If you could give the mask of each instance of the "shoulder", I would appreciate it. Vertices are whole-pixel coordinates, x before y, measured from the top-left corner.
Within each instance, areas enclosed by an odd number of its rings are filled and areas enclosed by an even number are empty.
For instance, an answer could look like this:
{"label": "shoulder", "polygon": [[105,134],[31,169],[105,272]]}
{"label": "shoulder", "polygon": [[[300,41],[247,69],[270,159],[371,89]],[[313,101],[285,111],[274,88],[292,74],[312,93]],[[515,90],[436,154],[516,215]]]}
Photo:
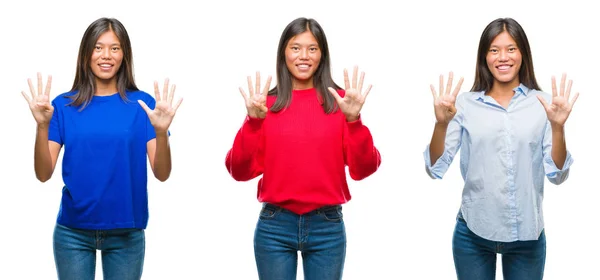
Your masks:
{"label": "shoulder", "polygon": [[52,101],[52,104],[57,105],[67,105],[73,100],[69,97],[76,95],[77,91],[68,91],[70,92],[65,92],[56,96]]}
{"label": "shoulder", "polygon": [[550,102],[551,102],[552,98],[551,94],[541,91],[533,89],[531,89],[529,93],[529,95],[533,96],[537,96],[538,95],[545,99],[545,101]]}
{"label": "shoulder", "polygon": [[138,90],[136,91],[126,91],[127,96],[128,98],[137,100],[140,99],[145,101],[148,100],[154,100],[154,97],[145,91]]}

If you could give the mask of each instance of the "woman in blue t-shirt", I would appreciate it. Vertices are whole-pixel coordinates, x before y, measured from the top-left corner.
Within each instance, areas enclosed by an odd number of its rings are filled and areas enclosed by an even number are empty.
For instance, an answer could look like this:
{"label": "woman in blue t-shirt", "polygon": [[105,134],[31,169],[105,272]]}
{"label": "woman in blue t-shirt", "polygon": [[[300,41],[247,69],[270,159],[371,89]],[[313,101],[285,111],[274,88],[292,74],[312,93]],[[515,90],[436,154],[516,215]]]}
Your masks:
{"label": "woman in blue t-shirt", "polygon": [[29,78],[30,95],[22,92],[29,105],[37,125],[34,158],[35,174],[40,181],[45,182],[52,176],[60,150],[64,146],[62,173],[64,184],[61,203],[53,238],[55,262],[59,279],[94,279],[96,256],[96,250],[101,250],[104,279],[141,279],[145,249],[144,230],[148,222],[147,169],[146,155],[149,160],[154,176],[162,182],[170,176],[171,160],[168,139],[168,129],[182,100],[173,104],[175,87],[166,80],[161,95],[157,82],[154,83],[155,98],[137,88],[134,81],[131,44],[126,29],[117,19],[101,18],[92,23],[84,33],[79,49],[75,79],[71,90],[58,96],[50,103],[51,75],[44,90],[41,73],[37,75],[37,89]]}

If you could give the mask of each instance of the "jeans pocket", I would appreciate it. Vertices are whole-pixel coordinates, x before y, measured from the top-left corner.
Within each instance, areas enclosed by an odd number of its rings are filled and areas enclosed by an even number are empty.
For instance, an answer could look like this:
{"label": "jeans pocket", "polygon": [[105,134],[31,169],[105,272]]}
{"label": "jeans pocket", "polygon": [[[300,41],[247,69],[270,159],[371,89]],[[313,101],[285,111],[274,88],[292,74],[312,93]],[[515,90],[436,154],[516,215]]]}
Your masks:
{"label": "jeans pocket", "polygon": [[259,216],[260,219],[273,219],[278,211],[279,209],[270,205],[265,205],[261,210]]}
{"label": "jeans pocket", "polygon": [[343,215],[341,206],[336,206],[338,207],[331,207],[321,210],[320,213],[323,217],[324,219],[328,221],[337,222],[343,220]]}

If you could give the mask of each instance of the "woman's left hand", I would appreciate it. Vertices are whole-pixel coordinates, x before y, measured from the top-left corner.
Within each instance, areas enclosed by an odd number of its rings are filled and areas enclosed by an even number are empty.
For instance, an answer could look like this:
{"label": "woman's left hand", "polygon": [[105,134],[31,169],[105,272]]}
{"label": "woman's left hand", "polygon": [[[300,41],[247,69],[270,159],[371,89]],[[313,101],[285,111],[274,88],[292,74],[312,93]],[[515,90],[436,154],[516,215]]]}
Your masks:
{"label": "woman's left hand", "polygon": [[336,90],[330,87],[328,89],[335,99],[340,109],[345,116],[348,122],[352,122],[358,120],[361,109],[373,85],[368,85],[368,87],[363,94],[362,90],[364,77],[365,73],[361,71],[360,80],[358,80],[358,66],[355,66],[353,71],[352,84],[350,82],[348,75],[348,71],[344,68],[345,95],[342,99]]}
{"label": "woman's left hand", "polygon": [[550,105],[544,100],[542,96],[538,95],[537,97],[544,107],[546,111],[548,119],[552,125],[564,126],[565,123],[569,116],[574,104],[579,96],[579,93],[576,93],[570,101],[570,93],[572,84],[572,80],[569,80],[566,89],[565,88],[566,74],[563,74],[561,80],[559,92],[557,92],[555,76],[552,77],[552,100]]}
{"label": "woman's left hand", "polygon": [[163,90],[162,99],[159,89],[157,80],[154,83],[154,87],[156,103],[154,110],[150,109],[142,100],[137,100],[147,114],[154,128],[157,133],[166,133],[174,117],[176,112],[183,100],[181,97],[174,106],[172,106],[175,92],[175,84],[172,85],[169,92],[169,79],[165,79]]}

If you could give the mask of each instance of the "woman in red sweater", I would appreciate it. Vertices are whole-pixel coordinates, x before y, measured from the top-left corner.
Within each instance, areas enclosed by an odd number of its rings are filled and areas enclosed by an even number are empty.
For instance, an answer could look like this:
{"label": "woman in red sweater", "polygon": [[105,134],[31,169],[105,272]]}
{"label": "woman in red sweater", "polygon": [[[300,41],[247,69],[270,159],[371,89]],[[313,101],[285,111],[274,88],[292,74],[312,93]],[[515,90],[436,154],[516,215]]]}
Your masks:
{"label": "woman in red sweater", "polygon": [[349,168],[350,177],[355,180],[362,180],[376,171],[381,163],[379,151],[374,147],[371,133],[361,120],[360,111],[372,86],[363,89],[364,72],[358,77],[358,67],[354,68],[352,80],[344,70],[345,90],[336,85],[332,79],[328,46],[324,31],[315,19],[299,18],[290,23],[284,30],[280,39],[277,57],[277,86],[269,90],[271,76],[261,91],[261,75],[257,71],[255,84],[248,76],[248,95],[240,88],[248,114],[226,158],[226,167],[233,178],[238,181],[247,181],[263,174],[258,183],[258,200],[264,203],[257,223],[254,240],[255,256],[260,279],[296,279],[298,250],[302,252],[305,279],[341,279],[344,264],[346,241],[341,205],[351,199],[347,184],[345,165]]}

